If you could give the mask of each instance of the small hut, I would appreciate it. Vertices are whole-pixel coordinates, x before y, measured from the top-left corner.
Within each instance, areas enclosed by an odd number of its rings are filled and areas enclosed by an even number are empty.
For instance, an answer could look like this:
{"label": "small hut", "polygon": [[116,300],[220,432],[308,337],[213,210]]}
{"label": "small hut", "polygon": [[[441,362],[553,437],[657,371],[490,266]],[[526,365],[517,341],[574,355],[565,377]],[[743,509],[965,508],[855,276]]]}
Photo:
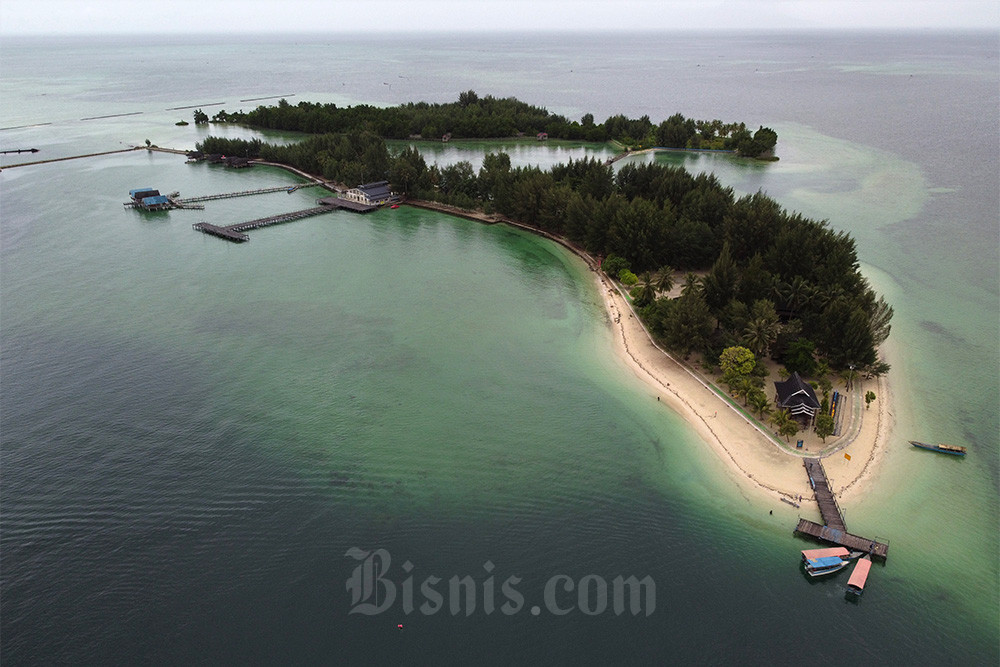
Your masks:
{"label": "small hut", "polygon": [[811,423],[819,411],[821,405],[812,387],[801,378],[795,371],[786,381],[774,383],[776,392],[775,402],[780,409],[787,409],[792,417],[805,424]]}

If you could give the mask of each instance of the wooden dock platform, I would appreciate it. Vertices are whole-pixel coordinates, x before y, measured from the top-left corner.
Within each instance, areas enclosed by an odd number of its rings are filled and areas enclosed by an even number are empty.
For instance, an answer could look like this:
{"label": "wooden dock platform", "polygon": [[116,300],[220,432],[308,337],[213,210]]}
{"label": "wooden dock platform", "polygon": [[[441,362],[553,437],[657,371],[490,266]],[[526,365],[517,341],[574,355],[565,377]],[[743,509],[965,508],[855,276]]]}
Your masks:
{"label": "wooden dock platform", "polygon": [[800,518],[794,533],[806,535],[831,544],[845,547],[853,551],[870,552],[872,556],[886,561],[888,552],[888,544],[855,535],[842,530],[835,529],[829,526],[823,526],[812,521]]}
{"label": "wooden dock platform", "polygon": [[218,226],[203,222],[194,224],[193,229],[235,242],[245,242],[249,240],[249,236],[245,232],[251,230],[293,221],[338,210],[335,206],[324,205],[311,208],[234,224],[226,226]]}
{"label": "wooden dock platform", "polygon": [[194,224],[193,228],[198,231],[212,235],[234,242],[245,242],[249,241],[249,235],[242,233],[233,231],[226,227],[221,227],[203,222]]}
{"label": "wooden dock platform", "polygon": [[820,459],[808,458],[803,461],[825,525],[801,518],[793,533],[806,535],[828,543],[871,554],[883,561],[887,560],[888,544],[867,538],[848,533],[842,512],[830,487]]}
{"label": "wooden dock platform", "polygon": [[378,206],[356,202],[340,197],[327,197],[317,200],[317,203],[326,206],[345,209],[360,213],[367,213],[376,210]]}
{"label": "wooden dock platform", "polygon": [[812,486],[825,525],[846,532],[846,526],[841,511],[834,495],[829,486],[822,464],[820,460],[806,458],[804,464]]}

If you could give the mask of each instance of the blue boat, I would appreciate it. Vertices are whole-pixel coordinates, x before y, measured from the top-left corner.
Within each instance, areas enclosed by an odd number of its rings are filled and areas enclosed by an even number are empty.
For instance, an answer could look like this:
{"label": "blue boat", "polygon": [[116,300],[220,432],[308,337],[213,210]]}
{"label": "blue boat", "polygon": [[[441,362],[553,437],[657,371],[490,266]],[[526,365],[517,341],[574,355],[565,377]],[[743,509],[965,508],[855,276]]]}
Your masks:
{"label": "blue boat", "polygon": [[949,445],[940,443],[933,445],[911,440],[910,442],[913,446],[924,449],[957,456],[964,456],[968,453],[965,447]]}
{"label": "blue boat", "polygon": [[809,576],[814,577],[829,575],[839,571],[848,565],[850,561],[837,556],[825,556],[827,557],[811,558],[805,560],[805,571]]}

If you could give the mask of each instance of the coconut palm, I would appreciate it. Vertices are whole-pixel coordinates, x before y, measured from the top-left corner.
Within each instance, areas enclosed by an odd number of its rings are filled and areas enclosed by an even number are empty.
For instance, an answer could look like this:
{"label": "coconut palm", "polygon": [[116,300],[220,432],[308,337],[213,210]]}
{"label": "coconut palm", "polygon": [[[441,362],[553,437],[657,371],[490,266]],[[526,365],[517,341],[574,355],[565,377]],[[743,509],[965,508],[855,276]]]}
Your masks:
{"label": "coconut palm", "polygon": [[701,289],[701,285],[697,276],[693,272],[686,273],[684,285],[682,289],[682,296],[685,296],[697,294]]}
{"label": "coconut palm", "polygon": [[[784,435],[790,423],[794,423],[794,421],[787,409],[779,409],[770,416],[769,423],[775,426],[780,434]],[[797,433],[797,424],[795,424],[796,430]]]}
{"label": "coconut palm", "polygon": [[751,394],[756,388],[749,377],[741,377],[734,384],[733,395],[738,399],[742,398],[745,406],[747,406]]}
{"label": "coconut palm", "polygon": [[801,276],[795,276],[789,284],[785,293],[786,303],[790,310],[797,312],[804,306],[813,295],[813,291],[810,284]]}
{"label": "coconut palm", "polygon": [[647,271],[642,273],[639,278],[638,293],[635,300],[636,306],[641,307],[645,306],[654,301],[656,297],[655,284],[651,273]]}
{"label": "coconut palm", "polygon": [[674,285],[674,269],[668,265],[661,268],[656,284],[658,290],[663,293],[669,293]]}
{"label": "coconut palm", "polygon": [[780,323],[764,318],[758,318],[749,322],[744,332],[743,341],[750,350],[758,357],[762,357],[768,354],[771,346],[777,339],[780,329]]}
{"label": "coconut palm", "polygon": [[760,419],[765,419],[765,413],[769,416],[771,412],[770,401],[765,393],[759,389],[755,389],[750,395],[748,401],[750,406]]}
{"label": "coconut palm", "polygon": [[853,388],[853,384],[858,378],[859,373],[858,372],[853,365],[846,369],[840,372],[840,376],[845,384],[845,388],[848,392]]}

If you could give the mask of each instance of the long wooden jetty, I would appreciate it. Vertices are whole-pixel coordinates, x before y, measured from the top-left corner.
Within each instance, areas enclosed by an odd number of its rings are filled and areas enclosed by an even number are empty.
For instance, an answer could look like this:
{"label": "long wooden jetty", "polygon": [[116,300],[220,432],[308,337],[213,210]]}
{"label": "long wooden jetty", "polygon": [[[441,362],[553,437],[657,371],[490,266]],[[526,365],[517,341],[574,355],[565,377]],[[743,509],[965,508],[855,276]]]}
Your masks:
{"label": "long wooden jetty", "polygon": [[841,510],[831,489],[820,459],[808,458],[803,461],[825,525],[819,524],[809,520],[800,518],[794,533],[810,536],[819,540],[857,551],[869,553],[883,561],[887,560],[888,544],[849,533]]}
{"label": "long wooden jetty", "polygon": [[363,204],[340,198],[325,198],[320,200],[320,206],[234,224],[226,226],[219,226],[204,222],[194,224],[193,229],[234,242],[245,242],[249,240],[249,236],[245,232],[250,230],[284,223],[334,211],[342,208],[361,213],[366,213],[377,209],[377,206]]}
{"label": "long wooden jetty", "polygon": [[281,224],[337,210],[334,206],[319,206],[292,212],[266,217],[222,227],[203,222],[194,224],[193,229],[235,242],[244,242],[249,240],[249,236],[244,232],[254,229]]}
{"label": "long wooden jetty", "polygon": [[846,531],[846,527],[841,510],[832,491],[829,487],[825,472],[819,459],[807,459],[803,461],[819,507],[824,524],[838,530]]}
{"label": "long wooden jetty", "polygon": [[278,186],[235,192],[183,198],[177,198],[172,200],[181,205],[189,204],[199,202],[215,200],[248,196],[277,192],[293,192],[302,188],[314,187],[319,184],[313,183],[306,184]]}

